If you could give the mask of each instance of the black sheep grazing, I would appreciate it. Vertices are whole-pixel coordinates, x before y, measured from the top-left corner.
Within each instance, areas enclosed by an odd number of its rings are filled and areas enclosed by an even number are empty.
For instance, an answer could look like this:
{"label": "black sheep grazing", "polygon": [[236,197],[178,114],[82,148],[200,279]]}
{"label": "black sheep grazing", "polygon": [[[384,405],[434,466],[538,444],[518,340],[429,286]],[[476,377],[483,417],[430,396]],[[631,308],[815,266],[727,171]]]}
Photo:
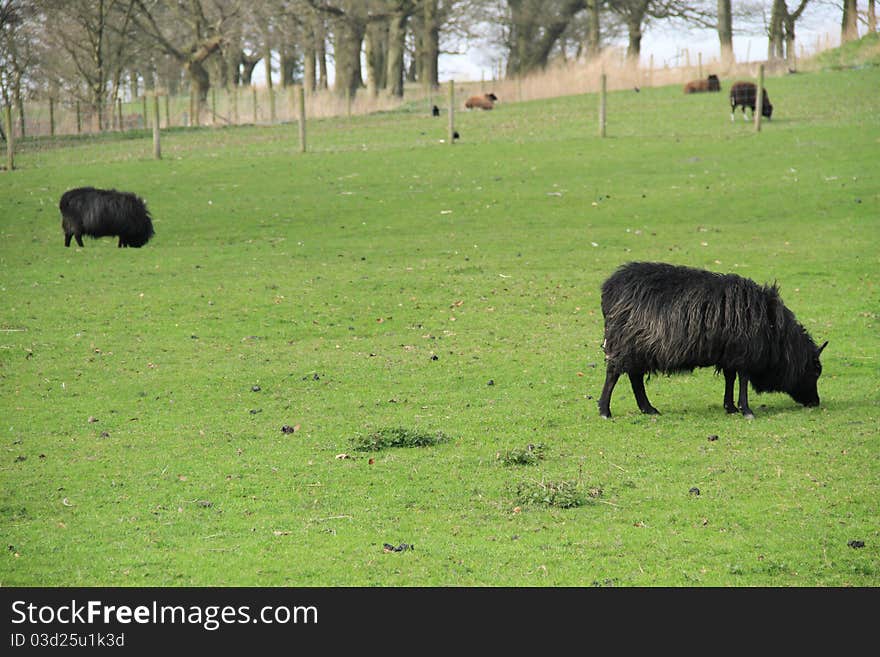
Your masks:
{"label": "black sheep grazing", "polygon": [[83,246],[82,236],[87,235],[96,238],[107,236],[118,236],[118,247],[142,247],[154,234],[151,218],[143,200],[132,193],[83,187],[69,190],[62,195],[59,205],[62,216],[62,225],[65,235],[65,246],[69,247],[71,238],[75,238],[78,245]]}
{"label": "black sheep grazing", "polygon": [[[730,87],[731,122],[734,120],[735,111],[738,106],[742,107],[742,111],[744,120],[748,120],[745,112],[747,106],[751,109],[753,118],[757,103],[757,85],[750,82],[736,82]],[[764,88],[762,96],[762,116],[770,120],[772,116],[773,108],[768,95],[766,88]]]}
{"label": "black sheep grazing", "polygon": [[[821,373],[820,355],[827,342],[818,348],[807,332],[781,300],[776,285],[761,287],[754,282],[734,274],[722,274],[670,264],[634,262],[622,266],[603,283],[601,305],[605,321],[606,379],[598,405],[601,417],[611,417],[610,400],[615,385],[622,372],[628,374],[641,413],[658,414],[647,398],[643,378],[645,374],[686,372],[699,367],[714,367],[725,376],[724,408],[729,413],[740,411],[746,417],[754,417],[748,403],[748,383],[758,392],[778,391],[788,393],[794,400],[806,406],[818,406],[817,381]],[[733,400],[734,380],[739,376],[738,409]]]}

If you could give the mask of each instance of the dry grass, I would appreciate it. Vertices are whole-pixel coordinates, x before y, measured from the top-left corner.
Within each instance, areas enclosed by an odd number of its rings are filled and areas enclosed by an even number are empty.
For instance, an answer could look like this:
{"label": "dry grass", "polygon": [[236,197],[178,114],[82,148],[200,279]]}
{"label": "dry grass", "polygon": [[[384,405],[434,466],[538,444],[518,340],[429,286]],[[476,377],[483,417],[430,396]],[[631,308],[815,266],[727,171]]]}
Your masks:
{"label": "dry grass", "polygon": [[[766,75],[785,73],[789,67],[784,62],[772,67],[765,62],[749,62],[724,66],[716,57],[700,63],[690,61],[679,67],[654,67],[650,64],[638,66],[626,60],[622,48],[609,48],[595,60],[558,62],[541,71],[521,78],[475,81],[455,81],[456,109],[464,111],[463,98],[492,91],[504,103],[528,101],[564,96],[598,92],[602,73],[606,74],[608,91],[682,84],[714,73],[724,81],[756,77],[759,64],[764,63]],[[294,87],[274,88],[271,93],[265,86],[234,90],[215,89],[211,93],[200,114],[199,126],[219,126],[251,124],[264,125],[297,121],[296,92]],[[422,102],[427,112],[433,103],[444,109],[448,103],[446,83],[442,83],[440,89],[430,90],[419,84],[406,85],[404,98],[394,98],[381,91],[375,97],[363,89],[350,100],[329,88],[306,95],[305,108],[307,118],[326,118],[364,115],[393,110],[409,104],[418,107]],[[47,136],[50,132],[48,100],[28,103],[26,114],[28,136]],[[162,127],[192,125],[188,96],[173,96],[167,106],[172,120],[167,119],[164,99],[160,109]],[[55,134],[76,134],[76,112],[74,103],[57,102],[54,108]],[[123,104],[125,130],[142,129],[151,125],[151,116],[145,124],[143,99]],[[831,45],[816,42],[813,52],[803,49],[796,65],[799,70],[812,70],[818,67],[816,56]],[[82,132],[97,132],[95,116],[87,115],[85,107],[81,107]]]}

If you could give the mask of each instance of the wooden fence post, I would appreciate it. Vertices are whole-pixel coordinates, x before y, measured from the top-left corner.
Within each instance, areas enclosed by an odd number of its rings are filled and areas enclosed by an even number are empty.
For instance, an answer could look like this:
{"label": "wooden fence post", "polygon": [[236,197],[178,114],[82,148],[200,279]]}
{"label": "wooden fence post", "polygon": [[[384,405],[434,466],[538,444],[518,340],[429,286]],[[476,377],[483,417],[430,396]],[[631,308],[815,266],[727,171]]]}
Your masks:
{"label": "wooden fence post", "polygon": [[80,102],[76,101],[75,107],[76,115],[76,125],[77,135],[81,134],[82,126],[81,119],[81,115]]}
{"label": "wooden fence post", "polygon": [[763,105],[764,85],[764,64],[759,65],[758,81],[755,99],[756,105],[754,112],[754,125],[756,133],[761,131],[761,122]]}
{"label": "wooden fence post", "polygon": [[212,126],[216,127],[217,112],[216,103],[216,89],[212,85],[211,92],[211,100],[212,122]]}
{"label": "wooden fence post", "polygon": [[54,100],[51,95],[49,98],[49,112],[50,132],[50,136],[53,137],[55,136],[55,127],[54,104]]}
{"label": "wooden fence post", "polygon": [[305,105],[305,94],[304,85],[298,85],[298,104],[298,121],[300,148],[300,152],[306,152],[306,128]]}
{"label": "wooden fence post", "polygon": [[231,93],[233,113],[233,122],[235,126],[239,124],[238,93],[238,85],[234,84],[231,88]]}
{"label": "wooden fence post", "polygon": [[351,90],[349,86],[346,90],[346,114],[347,118],[350,118],[352,113],[352,103]]}
{"label": "wooden fence post", "polygon": [[14,168],[14,140],[11,105],[7,105],[5,108],[5,123],[7,147],[7,171],[12,171]]}
{"label": "wooden fence post", "polygon": [[122,109],[122,103],[121,98],[118,98],[116,104],[117,109],[119,130],[124,133],[124,125]]}
{"label": "wooden fence post", "polygon": [[170,101],[169,96],[166,92],[165,99],[165,112],[166,120],[165,127],[169,129],[172,125],[170,109]]}
{"label": "wooden fence post", "polygon": [[602,72],[600,82],[599,107],[599,136],[602,138],[606,137],[606,74]]}
{"label": "wooden fence post", "polygon": [[455,136],[454,121],[455,95],[454,80],[449,80],[448,97],[448,143],[452,146],[454,143],[454,134]]}
{"label": "wooden fence post", "polygon": [[252,94],[253,116],[253,122],[256,126],[257,122],[257,92],[256,87],[252,84]]}
{"label": "wooden fence post", "polygon": [[158,95],[154,93],[153,98],[153,154],[155,159],[161,159],[160,132],[159,100]]}
{"label": "wooden fence post", "polygon": [[148,110],[148,104],[147,95],[146,90],[142,98],[142,105],[143,129],[149,129]]}

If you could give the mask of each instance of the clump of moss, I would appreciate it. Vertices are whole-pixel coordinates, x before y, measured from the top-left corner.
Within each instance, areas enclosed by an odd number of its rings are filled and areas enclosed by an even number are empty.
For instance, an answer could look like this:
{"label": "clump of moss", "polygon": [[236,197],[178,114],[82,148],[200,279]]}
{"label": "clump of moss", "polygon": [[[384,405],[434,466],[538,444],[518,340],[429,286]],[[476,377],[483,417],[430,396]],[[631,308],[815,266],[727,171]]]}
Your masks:
{"label": "clump of moss", "polygon": [[497,458],[505,465],[534,465],[545,458],[545,446],[540,443],[538,444],[528,444],[525,448],[509,450],[503,453],[498,453]]}
{"label": "clump of moss", "polygon": [[568,480],[554,481],[541,480],[540,482],[526,481],[517,484],[514,492],[515,502],[521,505],[540,505],[559,508],[572,508],[584,505],[590,500],[601,496],[602,491],[599,487],[587,488],[580,482]]}
{"label": "clump of moss", "polygon": [[448,436],[441,432],[428,432],[400,427],[379,429],[366,435],[359,435],[354,438],[355,449],[362,451],[379,451],[387,448],[398,447],[423,447],[436,445],[451,440]]}

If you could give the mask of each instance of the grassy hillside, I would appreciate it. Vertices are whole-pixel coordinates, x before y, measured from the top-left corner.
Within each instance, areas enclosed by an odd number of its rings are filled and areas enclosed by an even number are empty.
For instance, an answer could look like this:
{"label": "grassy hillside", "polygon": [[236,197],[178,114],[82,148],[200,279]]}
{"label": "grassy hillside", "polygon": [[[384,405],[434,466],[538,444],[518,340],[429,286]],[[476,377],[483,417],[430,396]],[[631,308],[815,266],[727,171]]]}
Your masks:
{"label": "grassy hillside", "polygon": [[[149,138],[30,144],[0,180],[0,391],[3,554],[2,585],[793,585],[876,585],[880,582],[878,308],[880,73],[875,69],[771,78],[766,83],[776,110],[759,135],[740,118],[731,124],[725,93],[684,96],[679,86],[609,94],[608,139],[597,139],[595,95],[499,106],[493,112],[457,113],[458,144],[444,144],[445,120],[425,116],[424,108],[309,125],[310,153],[297,154],[296,125],[167,133],[163,161],[151,161]],[[723,380],[711,371],[651,379],[647,389],[660,417],[641,416],[625,381],[615,391],[612,421],[600,420],[595,404],[604,378],[599,285],[621,263],[635,259],[670,261],[779,283],[783,299],[818,342],[828,339],[818,408],[804,409],[783,394],[753,395],[754,422],[723,413]],[[156,238],[143,249],[117,249],[109,238],[65,250],[56,202],[64,190],[81,184],[126,189],[144,196],[155,219]],[[448,438],[436,444],[361,451],[362,444],[421,433]],[[385,553],[383,543],[415,548]]]}
{"label": "grassy hillside", "polygon": [[816,63],[825,68],[834,69],[871,66],[875,67],[880,66],[880,33],[868,33],[861,38],[847,43],[838,48],[828,50],[815,57]]}

